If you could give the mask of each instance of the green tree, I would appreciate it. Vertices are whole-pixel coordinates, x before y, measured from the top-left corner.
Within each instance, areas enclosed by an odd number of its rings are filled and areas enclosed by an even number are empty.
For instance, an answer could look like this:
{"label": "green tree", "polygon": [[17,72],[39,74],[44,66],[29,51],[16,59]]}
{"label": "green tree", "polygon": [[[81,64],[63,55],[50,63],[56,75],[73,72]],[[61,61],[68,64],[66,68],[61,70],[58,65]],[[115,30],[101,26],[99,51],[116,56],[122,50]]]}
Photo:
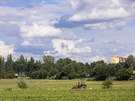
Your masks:
{"label": "green tree", "polygon": [[56,68],[52,68],[50,72],[50,76],[54,76],[57,75],[58,71],[58,69]]}
{"label": "green tree", "polygon": [[54,63],[55,58],[49,55],[45,56],[43,56],[43,59],[44,63]]}
{"label": "green tree", "polygon": [[14,67],[15,72],[19,74],[20,73],[27,72],[25,71],[27,67],[27,58],[26,60],[22,54],[17,60],[16,62],[15,60]]}
{"label": "green tree", "polygon": [[63,69],[64,74],[67,76],[70,74],[68,73],[75,72],[74,67],[73,68],[71,64],[68,65],[64,66]]}
{"label": "green tree", "polygon": [[34,70],[35,61],[33,57],[32,56],[28,62],[27,67],[26,69],[25,67],[26,75],[28,76],[32,75],[31,74],[35,69]]}
{"label": "green tree", "polygon": [[36,70],[36,71],[41,69],[42,68],[42,64],[40,60],[36,60],[35,64],[34,65],[34,70]]}
{"label": "green tree", "polygon": [[90,64],[86,63],[85,64],[85,72],[90,76],[88,77],[92,76],[92,68]]}
{"label": "green tree", "polygon": [[5,64],[5,67],[6,71],[13,71],[13,62],[14,64],[11,53],[10,55],[7,56],[7,60]]}
{"label": "green tree", "polygon": [[130,67],[134,69],[135,71],[135,57],[133,55],[129,55],[127,58],[125,63],[127,67]]}
{"label": "green tree", "polygon": [[82,78],[86,78],[88,74],[87,75],[87,71],[86,73],[85,71],[81,73],[80,76]]}
{"label": "green tree", "polygon": [[131,68],[127,69],[126,68],[123,68],[119,69],[116,73],[116,79],[119,80],[127,80],[131,77],[132,73],[132,69]]}
{"label": "green tree", "polygon": [[32,72],[32,78],[35,79],[46,79],[48,75],[48,72],[45,70],[40,70]]}
{"label": "green tree", "polygon": [[105,62],[104,64],[104,61],[100,61],[96,62],[95,68],[94,66],[92,73],[93,72],[92,74],[95,78],[97,80],[105,80],[108,76],[107,66]]}
{"label": "green tree", "polygon": [[80,75],[75,72],[71,72],[70,74],[69,72],[68,78],[70,79],[74,79],[80,77],[78,76]]}
{"label": "green tree", "polygon": [[65,59],[60,59],[56,61],[56,65],[60,72],[62,72],[62,68],[67,65],[73,62],[72,60],[68,58],[63,58]]}
{"label": "green tree", "polygon": [[45,56],[43,56],[43,60],[44,62],[42,66],[42,67],[43,70],[47,70],[48,72],[48,74],[51,70],[51,69],[55,67],[55,65],[54,61],[55,61],[54,57],[53,57],[49,55]]}
{"label": "green tree", "polygon": [[0,79],[4,78],[4,65],[5,65],[4,61],[4,57],[0,56]]}
{"label": "green tree", "polygon": [[9,79],[14,78],[15,74],[14,73],[13,67],[14,61],[13,63],[12,55],[11,54],[7,56],[7,61],[5,63],[5,71],[4,78]]}
{"label": "green tree", "polygon": [[108,64],[106,70],[107,68],[108,74],[109,77],[114,77],[116,72],[116,65],[114,64]]}

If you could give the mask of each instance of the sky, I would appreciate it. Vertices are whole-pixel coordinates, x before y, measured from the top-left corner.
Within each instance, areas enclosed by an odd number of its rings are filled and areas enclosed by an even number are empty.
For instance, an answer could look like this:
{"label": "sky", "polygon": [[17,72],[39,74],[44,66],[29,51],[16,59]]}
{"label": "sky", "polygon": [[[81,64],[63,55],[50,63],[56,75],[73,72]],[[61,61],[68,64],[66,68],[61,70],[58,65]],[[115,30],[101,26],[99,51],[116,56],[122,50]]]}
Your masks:
{"label": "sky", "polygon": [[18,58],[21,54],[28,58],[32,56],[36,59],[42,60],[42,55],[50,55],[56,58],[56,59],[68,57],[79,62],[90,62],[102,60],[106,62],[110,62],[110,58],[114,55],[127,56],[131,54],[135,55],[135,0],[0,0],[0,55],[5,57],[10,54],[13,54],[14,59]]}

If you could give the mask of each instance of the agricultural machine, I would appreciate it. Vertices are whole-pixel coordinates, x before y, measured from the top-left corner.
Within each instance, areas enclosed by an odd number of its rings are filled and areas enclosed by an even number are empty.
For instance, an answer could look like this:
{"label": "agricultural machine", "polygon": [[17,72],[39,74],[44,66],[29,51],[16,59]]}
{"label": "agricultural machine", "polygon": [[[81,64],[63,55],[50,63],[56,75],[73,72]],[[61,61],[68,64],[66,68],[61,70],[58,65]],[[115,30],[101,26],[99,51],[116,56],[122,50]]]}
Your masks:
{"label": "agricultural machine", "polygon": [[86,88],[88,86],[83,82],[78,82],[71,88],[74,89]]}

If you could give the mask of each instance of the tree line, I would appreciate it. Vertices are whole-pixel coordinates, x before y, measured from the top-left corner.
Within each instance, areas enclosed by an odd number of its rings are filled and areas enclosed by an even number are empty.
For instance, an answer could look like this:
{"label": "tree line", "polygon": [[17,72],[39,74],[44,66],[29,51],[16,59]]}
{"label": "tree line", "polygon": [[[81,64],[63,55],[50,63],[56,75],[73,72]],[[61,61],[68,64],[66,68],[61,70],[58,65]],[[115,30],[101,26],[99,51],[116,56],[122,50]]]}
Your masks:
{"label": "tree line", "polygon": [[126,62],[119,63],[115,64],[108,64],[103,61],[103,60],[95,62],[89,63],[85,63],[74,61],[69,58],[61,58],[56,61],[55,62],[55,58],[49,55],[45,56],[43,56],[43,61],[37,60],[35,60],[32,56],[29,60],[22,55],[16,60],[14,61],[12,57],[12,55],[8,55],[6,59],[4,57],[0,56],[0,79],[11,79],[16,77],[15,73],[19,75],[23,73],[26,74],[24,75],[33,79],[68,79],[87,78],[91,78],[97,80],[104,80],[109,77],[111,77],[117,80],[123,80],[134,79],[133,71],[135,71],[135,58],[133,55],[129,55],[126,60]]}

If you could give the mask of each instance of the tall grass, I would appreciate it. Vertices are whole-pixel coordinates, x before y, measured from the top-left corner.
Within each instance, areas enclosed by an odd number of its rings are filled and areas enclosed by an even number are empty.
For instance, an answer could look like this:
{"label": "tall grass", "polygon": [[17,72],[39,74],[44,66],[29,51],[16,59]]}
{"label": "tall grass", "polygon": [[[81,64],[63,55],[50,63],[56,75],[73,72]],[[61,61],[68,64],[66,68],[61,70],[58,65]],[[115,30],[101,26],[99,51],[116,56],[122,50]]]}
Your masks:
{"label": "tall grass", "polygon": [[[134,101],[134,81],[114,81],[113,84],[113,88],[111,89],[102,89],[102,82],[100,81],[86,81],[87,86],[88,84],[88,88],[91,87],[92,89],[93,90],[85,89],[73,90],[71,89],[74,84],[75,82],[76,84],[76,80],[36,80],[29,80],[30,87],[28,88],[30,89],[23,90],[19,89],[16,85],[16,81],[14,80],[0,80],[0,101]],[[12,90],[4,90],[7,88],[12,88]]]}

